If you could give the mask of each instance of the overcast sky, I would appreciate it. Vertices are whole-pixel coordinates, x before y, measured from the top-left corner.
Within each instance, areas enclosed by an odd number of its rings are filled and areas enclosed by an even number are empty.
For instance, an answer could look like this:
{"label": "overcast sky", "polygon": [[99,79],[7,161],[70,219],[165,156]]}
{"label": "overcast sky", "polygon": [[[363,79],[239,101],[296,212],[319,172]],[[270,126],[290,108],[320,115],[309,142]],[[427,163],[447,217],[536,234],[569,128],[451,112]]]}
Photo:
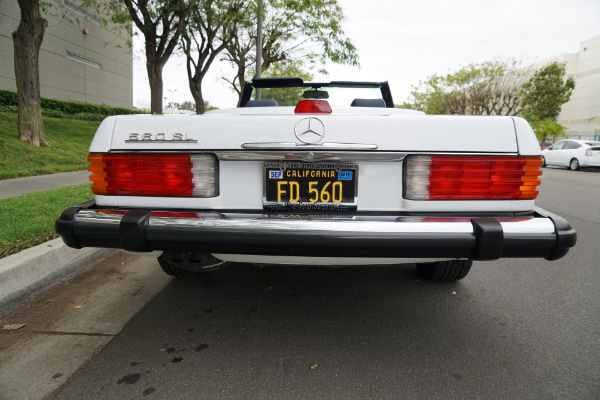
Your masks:
{"label": "overcast sky", "polygon": [[[578,53],[581,42],[600,35],[600,0],[411,0],[338,0],[345,14],[344,30],[358,48],[361,68],[333,65],[328,65],[329,76],[316,76],[316,80],[336,80],[389,81],[395,103],[401,103],[408,98],[412,86],[434,74],[445,74],[468,64],[497,59],[515,59],[530,63],[542,61],[564,53]],[[232,71],[228,65],[216,63],[204,81],[204,96],[211,104],[221,108],[236,107],[237,97],[220,77],[231,76]],[[164,96],[177,102],[193,99],[189,91],[184,59],[172,56],[164,70]],[[137,51],[134,67],[134,106],[149,106],[149,89],[143,54]]]}

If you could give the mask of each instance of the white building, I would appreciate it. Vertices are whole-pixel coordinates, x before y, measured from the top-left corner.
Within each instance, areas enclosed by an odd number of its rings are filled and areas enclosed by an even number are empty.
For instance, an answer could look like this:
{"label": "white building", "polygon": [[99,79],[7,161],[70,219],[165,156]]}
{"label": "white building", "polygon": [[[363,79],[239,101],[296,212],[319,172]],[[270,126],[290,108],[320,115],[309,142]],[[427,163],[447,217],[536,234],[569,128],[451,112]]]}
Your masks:
{"label": "white building", "polygon": [[[63,7],[58,6],[58,0],[52,0],[53,4],[49,13],[42,15],[49,21],[40,50],[40,81],[42,97],[131,108],[133,103],[133,82],[132,53],[128,46],[131,36],[124,30],[115,32],[113,24],[103,25],[100,20],[106,15],[96,15],[90,11],[80,8],[81,0],[65,1]],[[18,27],[20,19],[20,9],[16,0],[0,0],[0,89],[16,90],[14,67],[14,50],[12,34]]]}
{"label": "white building", "polygon": [[559,61],[565,62],[567,66],[567,73],[575,79],[576,85],[569,102],[563,105],[561,112],[558,118],[558,123],[567,127],[569,137],[576,138],[579,134],[582,139],[597,139],[600,134],[600,35],[580,43],[580,51],[575,54],[563,54],[553,59]]}

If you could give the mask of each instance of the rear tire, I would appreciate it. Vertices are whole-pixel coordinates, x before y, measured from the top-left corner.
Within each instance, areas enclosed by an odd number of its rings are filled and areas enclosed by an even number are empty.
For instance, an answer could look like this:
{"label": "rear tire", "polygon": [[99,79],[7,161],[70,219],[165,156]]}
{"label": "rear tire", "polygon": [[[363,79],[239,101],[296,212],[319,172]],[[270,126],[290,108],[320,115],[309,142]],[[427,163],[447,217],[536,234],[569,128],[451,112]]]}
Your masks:
{"label": "rear tire", "polygon": [[190,278],[196,276],[198,276],[202,273],[188,271],[178,267],[166,259],[165,255],[160,255],[157,259],[162,270],[168,275],[173,276],[179,278]]}
{"label": "rear tire", "polygon": [[473,263],[473,260],[453,260],[449,261],[442,261],[431,263],[416,263],[417,272],[422,278],[433,281],[454,281],[462,279],[468,274]]}
{"label": "rear tire", "polygon": [[569,165],[569,169],[573,171],[575,171],[579,170],[580,166],[578,159],[574,158],[570,161]]}

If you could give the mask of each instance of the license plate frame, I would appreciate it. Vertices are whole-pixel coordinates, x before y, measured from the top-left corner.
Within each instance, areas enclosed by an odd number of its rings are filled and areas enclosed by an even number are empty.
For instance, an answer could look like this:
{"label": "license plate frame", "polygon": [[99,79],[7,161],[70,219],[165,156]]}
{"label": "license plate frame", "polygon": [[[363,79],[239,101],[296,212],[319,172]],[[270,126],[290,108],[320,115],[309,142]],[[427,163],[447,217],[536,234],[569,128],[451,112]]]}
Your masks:
{"label": "license plate frame", "polygon": [[[353,163],[327,162],[314,163],[290,161],[291,162],[264,162],[263,179],[263,206],[264,210],[280,211],[343,212],[356,210],[358,202],[358,165]],[[277,182],[288,182],[279,184]]]}

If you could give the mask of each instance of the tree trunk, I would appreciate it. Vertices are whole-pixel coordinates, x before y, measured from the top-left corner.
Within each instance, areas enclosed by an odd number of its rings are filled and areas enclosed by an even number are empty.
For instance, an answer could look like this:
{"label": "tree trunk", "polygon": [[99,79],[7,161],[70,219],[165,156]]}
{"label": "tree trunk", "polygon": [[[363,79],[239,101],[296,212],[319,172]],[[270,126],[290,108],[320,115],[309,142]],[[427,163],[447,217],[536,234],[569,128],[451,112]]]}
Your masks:
{"label": "tree trunk", "polygon": [[[238,103],[241,99],[245,83],[245,73],[246,71],[245,64],[240,64],[238,66],[237,79],[238,77],[239,90],[234,86],[238,94]],[[245,60],[242,61],[245,62]]]}
{"label": "tree trunk", "polygon": [[148,57],[147,69],[151,93],[151,114],[163,114],[163,100],[162,96],[163,92],[162,65],[159,65],[159,63],[151,62]]}
{"label": "tree trunk", "polygon": [[202,92],[201,87],[202,78],[198,78],[198,76],[191,77],[193,78],[188,77],[190,91],[194,99],[196,106],[196,114],[204,114],[206,110],[205,102],[204,101]]}
{"label": "tree trunk", "polygon": [[196,113],[199,114],[204,114],[206,110],[205,103],[203,99],[203,98],[201,91],[197,97],[197,99],[195,95],[194,97],[196,104]]}
{"label": "tree trunk", "polygon": [[39,6],[39,0],[17,0],[21,10],[21,17],[19,26],[13,34],[16,83],[18,96],[18,123],[19,139],[37,146],[51,147],[45,139],[44,130],[41,113],[41,99],[39,75],[39,52],[47,25],[47,20],[41,17]]}

